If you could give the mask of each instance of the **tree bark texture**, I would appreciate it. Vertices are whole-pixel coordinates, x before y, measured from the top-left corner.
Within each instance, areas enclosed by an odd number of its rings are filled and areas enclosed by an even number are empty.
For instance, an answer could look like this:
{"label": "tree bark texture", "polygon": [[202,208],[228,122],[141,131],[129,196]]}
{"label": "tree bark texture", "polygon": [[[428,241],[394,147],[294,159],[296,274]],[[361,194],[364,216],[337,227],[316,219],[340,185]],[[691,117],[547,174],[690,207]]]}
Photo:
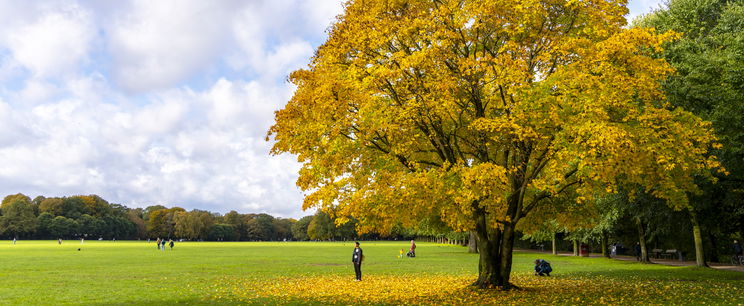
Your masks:
{"label": "tree bark texture", "polygon": [[607,232],[603,232],[601,236],[601,248],[602,256],[608,258],[610,258],[610,255],[608,251],[608,236]]}
{"label": "tree bark texture", "polygon": [[556,233],[553,233],[552,242],[552,253],[553,255],[557,255],[557,244]]}
{"label": "tree bark texture", "polygon": [[690,210],[690,214],[693,227],[693,234],[695,247],[696,257],[696,265],[699,267],[707,267],[704,256],[704,253],[702,237],[700,226],[698,220],[697,215],[694,211]]}
{"label": "tree bark texture", "polygon": [[637,227],[638,229],[640,249],[641,250],[640,259],[639,261],[643,263],[650,263],[650,261],[648,255],[645,237],[645,232],[642,221],[640,218],[636,218]]}
{"label": "tree bark texture", "polygon": [[477,280],[473,285],[479,288],[496,288],[509,289],[516,288],[509,282],[512,263],[512,253],[515,236],[515,224],[507,221],[502,228],[489,228],[487,224],[485,212],[480,211],[476,219],[476,226],[475,233],[477,237],[477,245],[480,256],[479,263],[479,275]]}
{"label": "tree bark texture", "polygon": [[579,250],[579,245],[578,241],[574,240],[573,243],[573,256],[578,256],[580,255]]}
{"label": "tree bark texture", "polygon": [[471,253],[478,253],[477,235],[476,235],[474,231],[470,231],[469,233],[468,246],[468,252]]}

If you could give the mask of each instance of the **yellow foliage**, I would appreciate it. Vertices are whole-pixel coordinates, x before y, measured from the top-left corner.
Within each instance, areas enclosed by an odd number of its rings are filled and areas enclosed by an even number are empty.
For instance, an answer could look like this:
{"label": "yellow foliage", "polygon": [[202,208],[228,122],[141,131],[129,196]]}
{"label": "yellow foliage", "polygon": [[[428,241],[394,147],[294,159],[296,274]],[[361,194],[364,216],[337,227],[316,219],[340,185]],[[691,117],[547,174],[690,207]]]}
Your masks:
{"label": "yellow foliage", "polygon": [[431,305],[524,305],[586,304],[657,304],[691,301],[699,302],[728,300],[733,302],[740,297],[740,283],[715,284],[686,281],[670,281],[660,282],[638,277],[612,278],[593,275],[563,277],[559,276],[539,277],[524,273],[516,273],[513,282],[523,290],[477,290],[469,286],[474,276],[470,275],[368,275],[360,282],[353,282],[352,277],[335,275],[280,278],[276,279],[226,278],[216,282],[207,289],[210,296],[207,301],[219,303],[236,302],[253,304],[258,303],[311,304],[338,305],[362,304]]}
{"label": "yellow foliage", "polygon": [[594,192],[616,192],[618,183],[635,183],[681,207],[687,205],[686,193],[697,190],[691,175],[719,166],[714,157],[706,155],[711,146],[717,146],[710,124],[681,109],[670,109],[658,84],[674,71],[665,61],[653,57],[663,43],[678,37],[678,33],[657,33],[649,29],[624,29],[625,1],[504,0],[450,1],[357,0],[349,2],[308,68],[294,72],[289,78],[298,88],[286,107],[276,113],[276,122],[267,135],[276,141],[272,153],[295,153],[303,166],[296,184],[308,192],[302,207],[330,209],[341,218],[353,217],[359,220],[359,231],[388,231],[398,222],[414,227],[423,217],[436,216],[458,231],[474,229],[478,216],[485,216],[490,227],[517,223],[547,200],[571,189],[579,206],[590,203]]}

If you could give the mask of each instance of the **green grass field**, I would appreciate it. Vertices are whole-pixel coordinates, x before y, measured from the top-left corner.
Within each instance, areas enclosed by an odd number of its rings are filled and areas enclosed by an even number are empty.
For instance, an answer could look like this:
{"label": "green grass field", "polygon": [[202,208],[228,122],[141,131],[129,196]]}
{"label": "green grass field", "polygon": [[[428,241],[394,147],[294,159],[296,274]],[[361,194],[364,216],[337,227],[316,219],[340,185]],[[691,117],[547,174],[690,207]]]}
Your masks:
{"label": "green grass field", "polygon": [[641,264],[604,259],[538,255],[552,263],[554,270],[551,277],[536,277],[531,274],[531,261],[539,256],[529,253],[516,253],[514,261],[513,280],[522,290],[503,291],[470,289],[467,285],[476,278],[478,256],[467,252],[463,247],[425,243],[418,243],[418,258],[397,258],[400,249],[408,246],[408,242],[361,242],[366,256],[363,267],[364,282],[353,282],[353,270],[350,262],[352,243],[283,242],[203,242],[176,243],[174,250],[157,251],[154,242],[134,241],[87,241],[82,245],[77,241],[65,241],[61,246],[55,241],[20,241],[15,245],[5,239],[0,245],[0,304],[170,304],[181,303],[204,304],[329,304],[333,303],[396,304],[406,303],[421,304],[626,304],[744,304],[744,273],[718,270]]}

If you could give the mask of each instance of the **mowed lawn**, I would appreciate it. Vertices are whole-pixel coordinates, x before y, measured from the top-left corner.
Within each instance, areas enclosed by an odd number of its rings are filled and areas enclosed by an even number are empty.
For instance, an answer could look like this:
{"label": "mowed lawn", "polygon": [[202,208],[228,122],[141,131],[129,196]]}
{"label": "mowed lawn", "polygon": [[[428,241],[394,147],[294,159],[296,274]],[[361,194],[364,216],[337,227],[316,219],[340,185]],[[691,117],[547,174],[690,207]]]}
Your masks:
{"label": "mowed lawn", "polygon": [[[596,258],[581,258],[528,253],[515,253],[512,280],[522,289],[509,291],[475,290],[467,285],[476,278],[478,255],[466,253],[466,248],[432,243],[418,243],[417,258],[398,258],[400,249],[407,249],[408,242],[361,242],[366,258],[363,267],[363,282],[354,282],[351,261],[352,242],[177,242],[173,250],[158,251],[153,242],[137,241],[87,241],[81,245],[79,241],[65,241],[59,246],[56,241],[20,241],[15,245],[5,239],[0,244],[0,304],[253,304],[389,304],[627,304],[744,304],[744,273],[718,270],[650,265]],[[551,278],[532,276],[532,262],[537,256],[552,262],[554,269]]]}

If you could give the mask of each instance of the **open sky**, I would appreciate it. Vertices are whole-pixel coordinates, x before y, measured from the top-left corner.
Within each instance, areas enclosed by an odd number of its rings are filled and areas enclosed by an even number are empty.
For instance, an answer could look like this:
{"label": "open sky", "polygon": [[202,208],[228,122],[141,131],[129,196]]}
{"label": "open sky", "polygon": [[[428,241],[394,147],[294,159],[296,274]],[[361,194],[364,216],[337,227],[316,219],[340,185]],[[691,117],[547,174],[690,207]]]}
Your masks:
{"label": "open sky", "polygon": [[[306,66],[315,49],[324,41],[327,29],[342,9],[340,0],[294,0],[208,1],[197,0],[121,1],[0,1],[0,197],[21,192],[29,196],[60,196],[96,194],[111,202],[134,207],[144,207],[157,204],[225,213],[232,210],[244,213],[267,213],[281,217],[298,217],[313,213],[301,211],[302,193],[294,184],[299,166],[292,155],[269,156],[270,143],[264,140],[268,127],[273,123],[273,112],[283,107],[295,88],[285,80],[289,72]],[[657,8],[662,0],[630,0],[630,18]]]}

